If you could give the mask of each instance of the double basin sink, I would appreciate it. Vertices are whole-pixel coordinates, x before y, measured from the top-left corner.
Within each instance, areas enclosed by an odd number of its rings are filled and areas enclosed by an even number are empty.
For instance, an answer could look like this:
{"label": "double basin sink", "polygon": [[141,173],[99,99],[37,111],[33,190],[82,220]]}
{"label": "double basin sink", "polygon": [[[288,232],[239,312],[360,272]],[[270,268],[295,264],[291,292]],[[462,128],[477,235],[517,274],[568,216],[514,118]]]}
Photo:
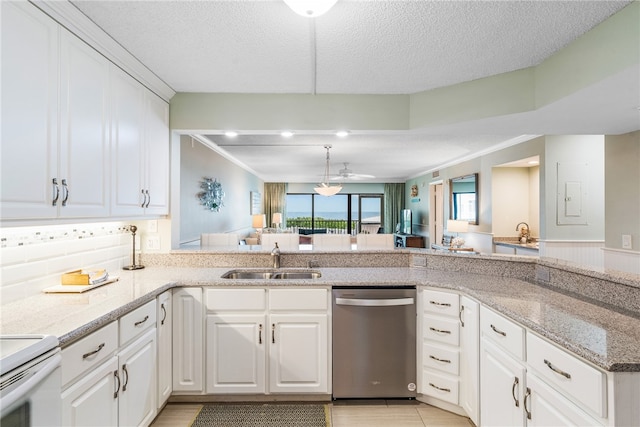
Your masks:
{"label": "double basin sink", "polygon": [[221,277],[227,279],[242,279],[265,280],[288,280],[295,279],[299,280],[314,279],[320,278],[322,274],[318,271],[310,270],[230,270],[222,275]]}

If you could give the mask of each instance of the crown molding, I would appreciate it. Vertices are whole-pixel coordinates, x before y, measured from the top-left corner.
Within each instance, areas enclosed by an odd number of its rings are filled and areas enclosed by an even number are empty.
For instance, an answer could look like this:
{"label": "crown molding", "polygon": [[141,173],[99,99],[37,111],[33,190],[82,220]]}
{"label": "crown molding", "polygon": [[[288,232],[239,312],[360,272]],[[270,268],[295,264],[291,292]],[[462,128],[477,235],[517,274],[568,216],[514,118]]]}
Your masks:
{"label": "crown molding", "polygon": [[68,1],[50,0],[29,0],[32,4],[49,16],[69,31],[78,37],[132,77],[167,102],[175,95],[175,91],[109,35]]}

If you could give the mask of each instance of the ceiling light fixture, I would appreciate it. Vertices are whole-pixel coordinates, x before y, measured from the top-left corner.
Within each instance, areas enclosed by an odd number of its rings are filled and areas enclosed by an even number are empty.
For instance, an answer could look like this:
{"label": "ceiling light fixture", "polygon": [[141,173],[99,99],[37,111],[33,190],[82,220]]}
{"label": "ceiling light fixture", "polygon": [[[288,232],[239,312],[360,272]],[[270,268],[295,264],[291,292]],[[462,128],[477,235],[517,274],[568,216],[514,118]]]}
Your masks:
{"label": "ceiling light fixture", "polygon": [[282,131],[281,134],[281,136],[287,138],[292,137],[295,133],[292,131]]}
{"label": "ceiling light fixture", "polygon": [[236,137],[238,136],[238,132],[234,131],[227,131],[223,134],[228,137],[231,138]]}
{"label": "ceiling light fixture", "polygon": [[314,191],[319,194],[325,196],[332,196],[340,192],[342,188],[341,184],[339,184],[332,186],[329,183],[329,163],[330,159],[329,150],[332,146],[330,145],[326,145],[323,147],[327,150],[326,157],[326,161],[325,170],[322,182],[316,187],[314,187]]}
{"label": "ceiling light fixture", "polygon": [[339,137],[343,138],[348,136],[350,133],[349,131],[345,130],[340,130],[335,133],[336,136]]}
{"label": "ceiling light fixture", "polygon": [[284,0],[285,3],[296,13],[304,17],[315,18],[329,11],[335,4],[338,0]]}

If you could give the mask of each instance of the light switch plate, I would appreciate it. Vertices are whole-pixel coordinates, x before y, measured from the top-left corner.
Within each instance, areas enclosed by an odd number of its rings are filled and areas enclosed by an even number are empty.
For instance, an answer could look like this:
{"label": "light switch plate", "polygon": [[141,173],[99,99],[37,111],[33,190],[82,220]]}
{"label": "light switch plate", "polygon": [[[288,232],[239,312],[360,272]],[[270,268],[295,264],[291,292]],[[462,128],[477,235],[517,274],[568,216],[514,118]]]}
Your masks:
{"label": "light switch plate", "polygon": [[632,249],[632,242],[631,235],[622,235],[622,248],[625,249]]}

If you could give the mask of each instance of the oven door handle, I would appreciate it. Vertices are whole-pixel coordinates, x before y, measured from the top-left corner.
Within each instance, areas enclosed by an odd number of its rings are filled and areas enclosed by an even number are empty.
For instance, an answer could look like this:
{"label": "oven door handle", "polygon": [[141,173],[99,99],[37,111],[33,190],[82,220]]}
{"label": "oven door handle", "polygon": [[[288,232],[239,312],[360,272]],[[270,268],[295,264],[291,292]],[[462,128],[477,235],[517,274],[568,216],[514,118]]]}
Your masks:
{"label": "oven door handle", "polygon": [[381,299],[369,299],[347,298],[342,298],[336,297],[335,301],[337,305],[360,306],[372,307],[381,306],[391,306],[414,305],[414,298],[409,297],[409,298]]}
{"label": "oven door handle", "polygon": [[15,403],[22,399],[27,395],[43,380],[57,369],[61,365],[62,357],[59,352],[48,359],[38,372],[36,372],[33,376],[10,392],[3,396],[3,397],[0,401],[0,412],[5,413],[5,410],[10,407]]}

